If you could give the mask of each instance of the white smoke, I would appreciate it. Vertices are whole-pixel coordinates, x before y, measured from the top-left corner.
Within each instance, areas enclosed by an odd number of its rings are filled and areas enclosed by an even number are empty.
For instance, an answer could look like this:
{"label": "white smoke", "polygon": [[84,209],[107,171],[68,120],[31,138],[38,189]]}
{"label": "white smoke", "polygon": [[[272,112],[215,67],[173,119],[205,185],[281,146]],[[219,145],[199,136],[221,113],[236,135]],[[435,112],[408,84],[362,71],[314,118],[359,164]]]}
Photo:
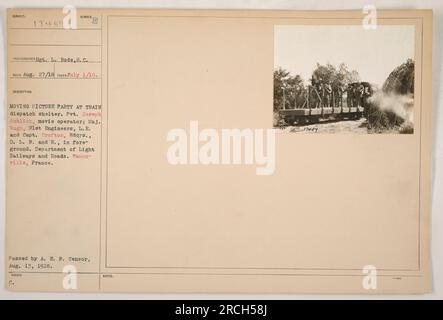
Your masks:
{"label": "white smoke", "polygon": [[369,102],[377,106],[381,110],[394,112],[398,116],[405,120],[405,122],[412,124],[414,115],[413,110],[414,99],[412,94],[403,95],[391,93],[386,93],[381,90],[378,90],[369,98]]}

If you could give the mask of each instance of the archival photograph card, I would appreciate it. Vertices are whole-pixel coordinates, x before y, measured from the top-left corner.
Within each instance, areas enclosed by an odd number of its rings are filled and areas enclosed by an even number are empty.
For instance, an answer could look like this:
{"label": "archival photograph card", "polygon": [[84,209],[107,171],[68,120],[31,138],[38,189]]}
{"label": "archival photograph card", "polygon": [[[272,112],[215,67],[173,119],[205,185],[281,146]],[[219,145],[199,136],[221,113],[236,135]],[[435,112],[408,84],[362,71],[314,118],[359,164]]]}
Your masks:
{"label": "archival photograph card", "polygon": [[9,291],[132,292],[316,293],[405,294],[428,292],[430,287],[429,254],[432,10],[379,11],[369,19],[362,11],[170,10],[82,9],[14,9],[7,11],[7,184],[6,281]]}

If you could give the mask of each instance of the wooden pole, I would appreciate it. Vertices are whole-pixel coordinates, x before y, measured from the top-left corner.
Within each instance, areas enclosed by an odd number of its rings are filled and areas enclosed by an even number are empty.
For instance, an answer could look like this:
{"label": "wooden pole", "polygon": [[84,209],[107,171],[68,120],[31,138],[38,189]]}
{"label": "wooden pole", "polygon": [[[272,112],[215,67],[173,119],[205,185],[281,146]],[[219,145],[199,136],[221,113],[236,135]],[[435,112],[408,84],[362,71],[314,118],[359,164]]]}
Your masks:
{"label": "wooden pole", "polygon": [[307,103],[309,110],[311,109],[310,98],[311,86],[308,85],[308,92],[307,99]]}
{"label": "wooden pole", "polygon": [[294,109],[297,109],[297,97],[296,86],[294,86]]}
{"label": "wooden pole", "polygon": [[283,96],[282,107],[283,111],[285,108],[286,101],[285,94],[285,88],[282,88],[283,92]]}

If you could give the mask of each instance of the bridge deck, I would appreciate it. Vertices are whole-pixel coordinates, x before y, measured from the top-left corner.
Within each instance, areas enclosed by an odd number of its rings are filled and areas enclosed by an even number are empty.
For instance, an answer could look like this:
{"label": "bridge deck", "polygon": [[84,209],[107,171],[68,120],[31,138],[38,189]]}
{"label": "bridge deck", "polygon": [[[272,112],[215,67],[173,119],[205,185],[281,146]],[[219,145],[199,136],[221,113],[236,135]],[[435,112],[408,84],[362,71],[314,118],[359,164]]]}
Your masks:
{"label": "bridge deck", "polygon": [[315,108],[307,109],[309,108],[297,109],[287,109],[279,110],[279,111],[282,115],[286,115],[303,116],[317,115],[321,116],[321,115],[344,114],[351,113],[362,112],[364,111],[363,107],[353,107],[349,108],[345,107],[342,108],[336,107],[332,108]]}

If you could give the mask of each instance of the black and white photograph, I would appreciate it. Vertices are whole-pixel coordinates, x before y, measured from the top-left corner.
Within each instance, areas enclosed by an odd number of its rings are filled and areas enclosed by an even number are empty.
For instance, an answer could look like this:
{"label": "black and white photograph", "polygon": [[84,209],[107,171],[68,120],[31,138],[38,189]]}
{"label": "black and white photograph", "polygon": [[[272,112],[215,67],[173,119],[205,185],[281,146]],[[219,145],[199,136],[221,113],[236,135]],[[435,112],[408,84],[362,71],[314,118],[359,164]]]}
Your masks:
{"label": "black and white photograph", "polygon": [[273,127],[282,132],[323,133],[390,133],[412,134],[414,130],[415,28],[409,25],[380,25],[372,29],[359,25],[280,25],[274,27],[274,68]]}
{"label": "black and white photograph", "polygon": [[[90,1],[82,0],[2,0],[0,103],[1,158],[0,229],[0,304],[10,300],[11,310],[36,314],[36,300],[146,300],[142,312],[152,319],[290,319],[301,315],[299,301],[309,304],[306,308],[312,313],[314,300],[327,300],[315,310],[344,315],[344,301],[354,302],[356,310],[345,310],[355,318],[373,302],[386,304],[384,300],[406,300],[410,309],[414,300],[443,300],[443,214],[443,77],[443,0],[331,0],[327,1],[191,0]],[[395,313],[408,310],[395,304]],[[100,314],[116,309],[103,307]]]}

